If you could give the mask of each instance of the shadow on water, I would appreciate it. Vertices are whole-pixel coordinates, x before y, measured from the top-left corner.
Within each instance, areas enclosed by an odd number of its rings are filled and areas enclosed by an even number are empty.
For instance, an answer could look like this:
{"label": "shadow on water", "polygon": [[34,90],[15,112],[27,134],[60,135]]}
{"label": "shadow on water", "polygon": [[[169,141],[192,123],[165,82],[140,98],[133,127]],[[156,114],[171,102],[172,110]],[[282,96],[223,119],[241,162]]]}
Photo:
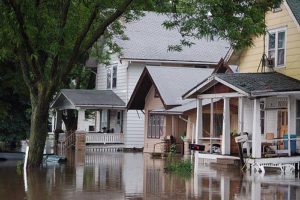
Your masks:
{"label": "shadow on water", "polygon": [[112,153],[108,152],[102,153],[78,153],[68,152],[66,155],[68,159],[67,163],[58,165],[58,164],[49,163],[38,169],[32,169],[27,171],[27,182],[28,190],[25,192],[23,173],[17,173],[17,161],[0,161],[0,199],[29,199],[33,200],[48,199],[145,199],[252,199],[300,199],[300,179],[294,174],[289,176],[276,173],[263,176],[258,174],[254,175],[244,175],[237,169],[214,169],[206,165],[199,165],[191,175],[182,175],[174,173],[165,173],[163,169],[165,165],[165,160],[161,159],[152,159],[149,155],[140,153]]}

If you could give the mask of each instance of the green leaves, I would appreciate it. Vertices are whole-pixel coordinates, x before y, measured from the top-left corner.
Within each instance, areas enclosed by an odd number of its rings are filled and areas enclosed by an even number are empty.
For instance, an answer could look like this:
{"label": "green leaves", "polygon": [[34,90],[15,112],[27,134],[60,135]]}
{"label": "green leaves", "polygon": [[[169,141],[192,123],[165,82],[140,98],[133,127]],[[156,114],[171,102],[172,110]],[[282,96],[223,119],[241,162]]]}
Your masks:
{"label": "green leaves", "polygon": [[[265,32],[264,16],[266,12],[282,1],[280,0],[263,0],[259,1],[255,0],[193,0],[173,1],[176,5],[177,14],[173,15],[173,19],[164,23],[165,27],[169,29],[177,27],[186,41],[192,38],[199,38],[208,37],[212,39],[215,38],[220,38],[228,40],[236,50],[247,46],[251,46],[253,37],[261,35]],[[183,44],[179,44],[179,46],[184,46],[184,42]],[[180,49],[178,46],[174,49]]]}

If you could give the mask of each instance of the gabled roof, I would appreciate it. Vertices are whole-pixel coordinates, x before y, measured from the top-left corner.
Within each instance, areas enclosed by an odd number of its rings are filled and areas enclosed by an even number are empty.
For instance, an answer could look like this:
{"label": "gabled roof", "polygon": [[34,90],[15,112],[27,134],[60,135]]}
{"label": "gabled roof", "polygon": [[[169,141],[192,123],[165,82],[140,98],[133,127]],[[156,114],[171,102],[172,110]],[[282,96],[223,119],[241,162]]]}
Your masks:
{"label": "gabled roof", "polygon": [[218,39],[217,38],[213,41],[204,38],[197,40],[196,39],[192,40],[195,44],[190,47],[184,47],[181,52],[168,51],[168,45],[177,45],[183,39],[177,29],[168,30],[161,24],[165,21],[171,19],[166,15],[153,12],[145,12],[145,16],[136,21],[125,24],[126,28],[124,32],[129,38],[129,40],[117,40],[118,45],[123,48],[121,59],[155,60],[197,62],[217,64],[220,58],[225,56],[230,46],[229,42],[224,40]]}
{"label": "gabled roof", "polygon": [[286,0],[286,1],[294,16],[298,23],[299,25],[300,23],[300,1],[298,0]]}
{"label": "gabled roof", "polygon": [[144,109],[146,95],[147,95],[152,85],[156,88],[165,107],[182,105],[183,101],[181,95],[193,86],[210,76],[214,69],[200,68],[174,67],[158,66],[147,66],[144,70],[136,86],[127,106],[128,109]]}
{"label": "gabled roof", "polygon": [[195,98],[197,95],[202,94],[210,88],[218,83],[220,83],[246,96],[261,96],[268,95],[275,92],[289,92],[300,91],[300,81],[298,80],[277,72],[269,72],[265,73],[247,73],[225,74],[215,74],[210,77],[206,80],[196,86],[183,95],[184,98]]}
{"label": "gabled roof", "polygon": [[94,107],[98,108],[105,107],[125,107],[125,104],[113,91],[109,90],[95,90],[73,89],[62,89],[55,99],[51,105],[51,108],[60,109],[74,109],[77,107]]}

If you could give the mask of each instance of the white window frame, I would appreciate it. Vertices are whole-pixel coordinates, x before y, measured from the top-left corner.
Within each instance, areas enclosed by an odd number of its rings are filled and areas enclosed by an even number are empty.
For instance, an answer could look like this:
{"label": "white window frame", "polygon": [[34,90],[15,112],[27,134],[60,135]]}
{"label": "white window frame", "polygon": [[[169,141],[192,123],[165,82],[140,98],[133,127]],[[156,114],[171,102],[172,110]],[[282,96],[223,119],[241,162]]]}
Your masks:
{"label": "white window frame", "polygon": [[[274,69],[285,68],[286,66],[286,55],[287,33],[287,26],[283,26],[285,27],[281,27],[268,30],[267,39],[267,55],[269,58],[269,34],[274,34],[275,32],[275,50]],[[284,64],[278,66],[277,61],[278,63],[278,33],[281,32],[285,32],[285,36],[284,49]]]}
{"label": "white window frame", "polygon": [[[116,62],[115,64],[113,64],[107,67],[106,78],[107,89],[113,89],[117,88],[117,83],[118,65]],[[108,85],[108,76],[110,72],[110,85]],[[116,80],[116,84],[114,87],[113,85],[113,81],[114,77]],[[113,76],[114,74],[113,72],[115,67],[116,71],[116,75],[115,77]]]}

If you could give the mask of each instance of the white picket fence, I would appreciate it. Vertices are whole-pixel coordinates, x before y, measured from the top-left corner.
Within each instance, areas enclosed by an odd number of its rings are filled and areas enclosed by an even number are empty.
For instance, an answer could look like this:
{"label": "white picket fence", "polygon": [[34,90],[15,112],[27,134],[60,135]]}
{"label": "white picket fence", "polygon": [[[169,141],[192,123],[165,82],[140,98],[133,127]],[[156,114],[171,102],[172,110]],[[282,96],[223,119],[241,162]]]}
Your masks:
{"label": "white picket fence", "polygon": [[108,134],[100,133],[87,133],[86,136],[86,143],[93,144],[118,144],[123,143],[123,134],[117,133],[106,133]]}

